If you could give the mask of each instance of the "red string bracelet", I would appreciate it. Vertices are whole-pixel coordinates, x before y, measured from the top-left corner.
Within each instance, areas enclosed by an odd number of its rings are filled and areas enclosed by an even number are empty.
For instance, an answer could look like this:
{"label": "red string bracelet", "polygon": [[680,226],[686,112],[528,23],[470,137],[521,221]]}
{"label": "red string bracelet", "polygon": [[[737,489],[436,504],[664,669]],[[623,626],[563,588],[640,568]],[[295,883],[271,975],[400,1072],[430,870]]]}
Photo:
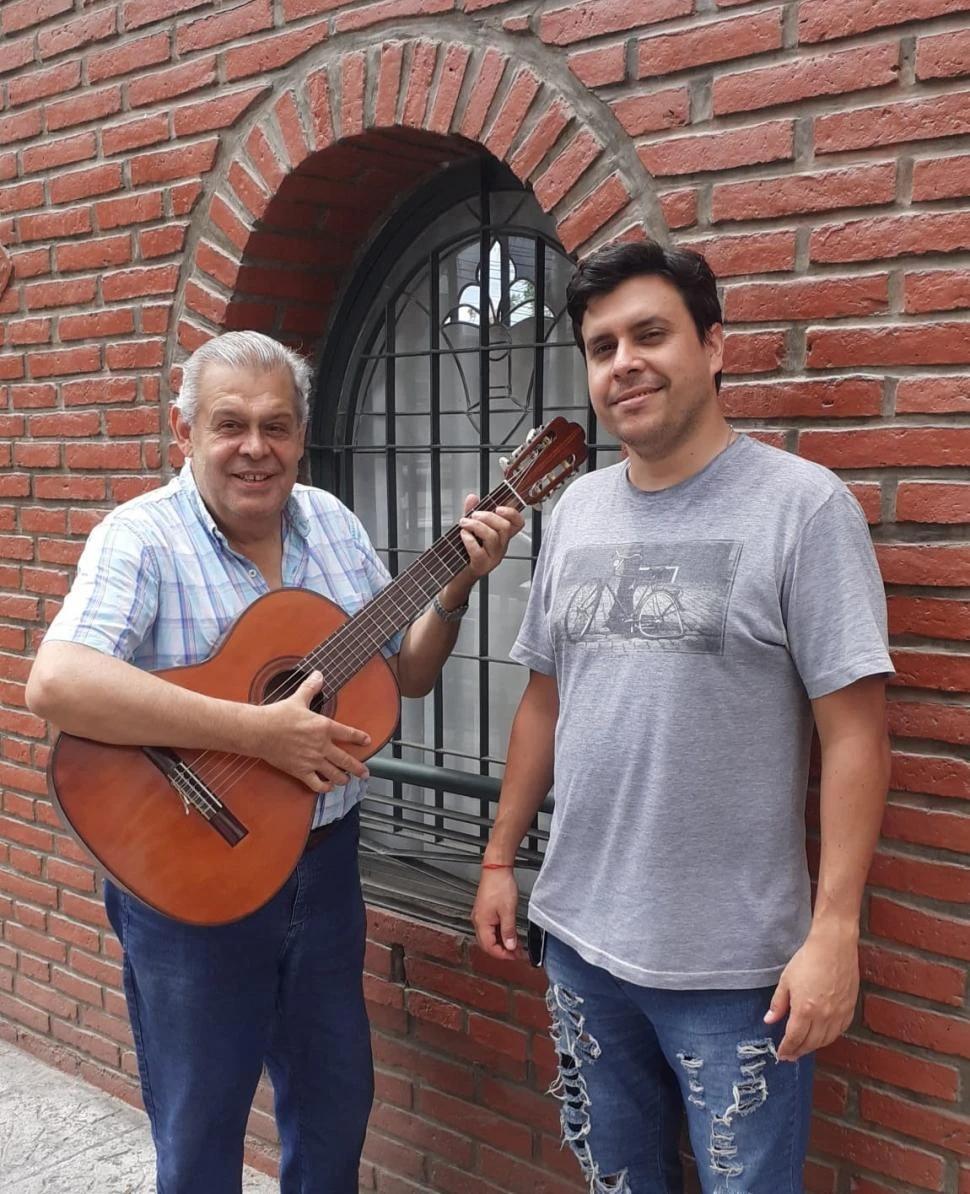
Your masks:
{"label": "red string bracelet", "polygon": [[487,862],[483,861],[481,864],[481,869],[514,869],[514,863],[507,863]]}

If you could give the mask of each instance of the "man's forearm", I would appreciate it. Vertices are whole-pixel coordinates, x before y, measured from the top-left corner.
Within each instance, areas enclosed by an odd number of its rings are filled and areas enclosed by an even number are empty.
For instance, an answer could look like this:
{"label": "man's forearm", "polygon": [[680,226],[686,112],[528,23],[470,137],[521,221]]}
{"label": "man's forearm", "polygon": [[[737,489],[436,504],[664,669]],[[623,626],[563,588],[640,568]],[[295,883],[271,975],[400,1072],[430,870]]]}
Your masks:
{"label": "man's forearm", "polygon": [[880,718],[876,716],[868,726],[822,739],[822,778],[819,808],[821,814],[822,848],[818,866],[818,890],[816,895],[814,924],[840,924],[858,931],[859,915],[868,872],[878,842],[890,772],[889,739]]}
{"label": "man's forearm", "polygon": [[846,736],[823,751],[820,802],[821,824],[821,850],[818,885],[813,924],[836,923],[857,929],[866,878],[878,840],[889,777],[889,749],[884,737],[876,735],[866,743]]}
{"label": "man's forearm", "polygon": [[77,644],[54,642],[42,646],[27,685],[27,702],[32,711],[72,734],[115,745],[163,746],[256,753],[256,707],[191,692],[109,655]]}
{"label": "man's forearm", "polygon": [[504,780],[495,822],[485,854],[486,861],[497,863],[513,863],[519,845],[533,821],[553,783],[555,733],[558,714],[558,699],[554,678],[533,673],[513,721]]}
{"label": "man's forearm", "polygon": [[[402,695],[408,697],[421,697],[431,691],[456,642],[459,629],[459,622],[446,622],[432,609],[427,609],[413,622],[406,632],[397,660],[398,681]],[[467,594],[465,599],[443,607],[447,609],[457,608],[467,600]]]}
{"label": "man's forearm", "polygon": [[811,702],[821,749],[821,785],[820,789],[821,851],[813,930],[823,925],[845,927],[857,933],[864,886],[879,835],[889,778],[890,758],[885,709],[885,682],[883,676],[869,676]]}

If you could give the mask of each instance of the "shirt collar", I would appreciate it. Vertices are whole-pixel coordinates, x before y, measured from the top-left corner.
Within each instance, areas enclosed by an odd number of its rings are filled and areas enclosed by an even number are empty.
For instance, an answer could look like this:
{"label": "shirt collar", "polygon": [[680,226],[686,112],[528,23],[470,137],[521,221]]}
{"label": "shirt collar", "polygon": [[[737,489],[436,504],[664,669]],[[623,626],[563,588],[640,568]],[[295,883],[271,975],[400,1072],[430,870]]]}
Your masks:
{"label": "shirt collar", "polygon": [[[227,539],[216,523],[204,502],[198,489],[191,466],[190,460],[186,459],[178,475],[179,487],[186,496],[195,515],[211,536],[220,543],[228,545]],[[283,512],[285,523],[295,529],[304,539],[308,539],[310,527],[309,520],[302,510],[295,491],[301,486],[296,486],[290,494]]]}

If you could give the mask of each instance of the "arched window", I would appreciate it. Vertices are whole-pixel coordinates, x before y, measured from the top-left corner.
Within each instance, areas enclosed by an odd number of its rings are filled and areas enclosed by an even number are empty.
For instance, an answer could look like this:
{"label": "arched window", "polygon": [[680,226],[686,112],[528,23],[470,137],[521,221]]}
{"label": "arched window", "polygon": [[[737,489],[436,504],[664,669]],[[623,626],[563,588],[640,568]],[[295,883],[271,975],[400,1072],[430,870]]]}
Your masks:
{"label": "arched window", "polygon": [[[358,514],[394,575],[404,569],[459,518],[466,493],[486,494],[502,480],[499,461],[524,440],[529,430],[560,414],[585,426],[593,442],[583,364],[565,312],[565,286],[573,266],[533,196],[499,162],[475,159],[442,173],[407,202],[368,250],[335,319],[319,374],[310,443],[312,480],[338,494]],[[526,513],[526,528],[501,566],[476,588],[453,653],[433,694],[404,702],[398,736],[371,764],[370,794],[362,809],[362,868],[369,899],[442,922],[467,926],[466,911],[498,794],[511,722],[527,673],[507,657],[524,612],[541,531],[541,512]],[[545,835],[543,814],[520,856],[524,867],[537,864]]]}

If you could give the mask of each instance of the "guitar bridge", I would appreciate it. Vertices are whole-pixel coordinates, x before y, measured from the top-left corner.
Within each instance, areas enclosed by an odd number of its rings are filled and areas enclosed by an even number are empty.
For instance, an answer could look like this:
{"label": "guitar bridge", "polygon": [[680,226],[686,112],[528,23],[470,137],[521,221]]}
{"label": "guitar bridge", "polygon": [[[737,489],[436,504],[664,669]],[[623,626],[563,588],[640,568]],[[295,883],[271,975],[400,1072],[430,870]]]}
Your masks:
{"label": "guitar bridge", "polygon": [[165,776],[183,803],[186,816],[194,810],[231,846],[235,846],[247,836],[249,832],[231,811],[192,769],[190,765],[172,751],[153,747],[144,747],[143,752]]}

